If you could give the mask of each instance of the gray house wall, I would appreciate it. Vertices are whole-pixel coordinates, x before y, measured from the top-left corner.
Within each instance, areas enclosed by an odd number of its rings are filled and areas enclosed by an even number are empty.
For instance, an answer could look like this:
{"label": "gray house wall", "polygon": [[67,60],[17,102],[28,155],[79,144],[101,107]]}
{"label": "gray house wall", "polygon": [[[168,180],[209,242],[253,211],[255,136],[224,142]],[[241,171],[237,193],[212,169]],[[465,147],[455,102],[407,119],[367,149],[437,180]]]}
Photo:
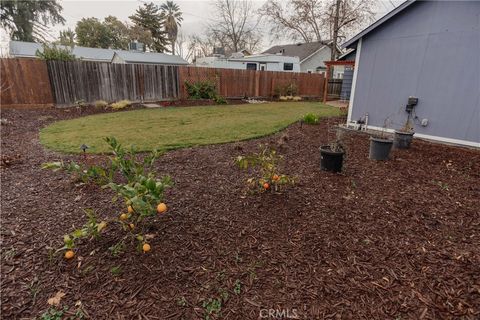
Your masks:
{"label": "gray house wall", "polygon": [[[351,112],[349,119],[354,121],[369,113],[369,125],[383,127],[385,117],[390,117],[389,128],[400,128],[406,119],[405,105],[409,96],[417,96],[419,101],[415,111],[419,118],[415,125],[416,133],[445,141],[463,143],[480,147],[480,1],[418,1],[390,20],[364,36],[361,40],[356,83]],[[418,122],[422,119],[428,119],[428,126],[422,127]]]}
{"label": "gray house wall", "polygon": [[329,61],[331,56],[331,51],[330,47],[324,45],[323,49],[322,49],[318,51],[309,58],[302,61],[301,60],[300,66],[301,72],[307,72],[308,70],[312,70],[312,72],[316,72],[316,68],[320,66],[326,68],[324,61]]}

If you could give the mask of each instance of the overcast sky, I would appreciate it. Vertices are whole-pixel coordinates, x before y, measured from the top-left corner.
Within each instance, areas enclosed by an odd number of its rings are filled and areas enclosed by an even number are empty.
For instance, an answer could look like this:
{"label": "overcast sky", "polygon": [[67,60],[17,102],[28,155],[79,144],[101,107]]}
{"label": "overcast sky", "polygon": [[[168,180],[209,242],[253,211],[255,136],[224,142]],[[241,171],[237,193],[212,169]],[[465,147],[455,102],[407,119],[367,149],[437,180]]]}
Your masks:
{"label": "overcast sky", "polygon": [[[133,14],[138,7],[145,1],[133,0],[106,0],[100,1],[78,0],[63,0],[59,2],[63,5],[63,15],[67,21],[63,28],[69,27],[74,30],[77,21],[84,17],[95,17],[102,19],[110,15],[116,16],[122,21],[127,21],[129,16]],[[184,19],[181,30],[195,32],[201,26],[207,17],[208,19],[211,8],[211,2],[206,0],[193,1],[191,0],[173,0],[180,6]],[[164,1],[151,1],[158,5],[164,3]]]}
{"label": "overcast sky", "polygon": [[[57,25],[52,27],[50,33],[53,41],[57,37],[60,30],[70,28],[74,30],[77,22],[85,17],[94,17],[102,19],[109,15],[115,16],[122,21],[126,21],[144,1],[136,0],[103,0],[99,1],[89,0],[61,0],[60,2],[63,7],[62,14],[66,20],[65,25]],[[201,33],[205,24],[211,16],[212,6],[212,0],[174,0],[180,7],[183,13],[184,21],[180,29],[183,34],[188,35],[195,33],[197,34]],[[380,0],[377,9],[377,16],[381,16],[393,8],[393,4],[398,5],[403,0]],[[268,34],[264,36],[263,47],[269,47],[271,43]],[[267,0],[255,0],[256,5],[259,7]],[[165,1],[152,1],[158,5]],[[8,40],[3,33],[3,41]]]}

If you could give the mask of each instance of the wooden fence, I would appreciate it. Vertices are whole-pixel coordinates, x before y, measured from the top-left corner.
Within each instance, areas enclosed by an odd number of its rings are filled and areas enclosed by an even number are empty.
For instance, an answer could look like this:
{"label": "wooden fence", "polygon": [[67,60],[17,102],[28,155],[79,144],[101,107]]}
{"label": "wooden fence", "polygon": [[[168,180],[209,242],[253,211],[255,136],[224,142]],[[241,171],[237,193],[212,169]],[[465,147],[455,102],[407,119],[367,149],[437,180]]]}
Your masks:
{"label": "wooden fence", "polygon": [[53,105],[54,102],[46,65],[45,62],[37,59],[0,59],[0,102],[2,106],[24,107],[33,105],[41,107],[49,105]]}
{"label": "wooden fence", "polygon": [[322,97],[325,80],[323,75],[317,74],[226,69],[183,66],[168,66],[144,64],[115,64],[100,62],[76,61],[72,62],[54,61],[47,62],[35,59],[1,59],[1,106],[20,106],[71,105],[78,101],[93,102],[97,100],[105,100],[109,102],[125,99],[133,101],[156,101],[161,100],[184,99],[188,98],[184,83],[209,80],[215,82],[219,94],[228,98],[237,97],[271,97],[277,94],[284,94],[284,87],[293,85],[297,90],[296,94],[301,96]]}
{"label": "wooden fence", "polygon": [[342,84],[343,80],[341,79],[329,79],[327,83],[327,100],[333,100],[340,99],[341,90],[342,88]]}
{"label": "wooden fence", "polygon": [[176,66],[170,66],[139,64],[116,64],[100,62],[74,61],[75,62],[48,61],[48,70],[56,104],[71,104],[81,100],[88,102],[92,102],[96,100],[116,101],[126,99],[133,101],[147,101],[173,99],[178,98],[178,71]]}
{"label": "wooden fence", "polygon": [[302,96],[323,97],[324,77],[320,74],[282,72],[260,71],[233,69],[223,69],[199,67],[183,66],[179,68],[179,77],[180,97],[184,98],[188,98],[185,86],[185,82],[193,83],[199,81],[211,81],[215,83],[219,94],[226,97],[271,97],[280,92],[287,86],[293,84],[297,89],[297,94]]}

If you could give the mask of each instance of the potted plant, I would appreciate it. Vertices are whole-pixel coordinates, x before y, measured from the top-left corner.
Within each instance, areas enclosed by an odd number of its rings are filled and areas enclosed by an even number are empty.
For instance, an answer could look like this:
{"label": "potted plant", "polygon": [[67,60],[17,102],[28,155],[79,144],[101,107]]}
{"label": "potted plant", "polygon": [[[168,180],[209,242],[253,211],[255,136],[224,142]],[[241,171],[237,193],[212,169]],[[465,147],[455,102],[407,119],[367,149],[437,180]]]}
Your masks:
{"label": "potted plant", "polygon": [[373,160],[388,160],[391,149],[393,144],[393,140],[385,136],[385,131],[387,126],[387,122],[389,118],[387,117],[384,121],[384,125],[380,135],[378,136],[370,136],[370,143],[369,158]]}
{"label": "potted plant", "polygon": [[345,153],[345,149],[341,140],[341,136],[340,129],[337,129],[335,141],[331,142],[330,144],[321,146],[320,149],[320,159],[321,157],[320,166],[321,170],[333,172],[337,173],[342,171],[343,164],[343,160]]}
{"label": "potted plant", "polygon": [[399,130],[395,130],[394,135],[394,147],[400,149],[406,149],[410,148],[411,142],[413,138],[414,132],[412,123],[410,113],[408,113],[407,119],[403,127]]}

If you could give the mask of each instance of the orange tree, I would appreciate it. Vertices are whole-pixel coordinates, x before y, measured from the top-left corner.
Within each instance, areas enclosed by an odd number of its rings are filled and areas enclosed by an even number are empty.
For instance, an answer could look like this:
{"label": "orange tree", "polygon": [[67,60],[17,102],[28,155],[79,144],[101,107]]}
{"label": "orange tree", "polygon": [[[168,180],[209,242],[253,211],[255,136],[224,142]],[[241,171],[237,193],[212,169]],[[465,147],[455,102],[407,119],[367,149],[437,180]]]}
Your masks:
{"label": "orange tree", "polygon": [[[167,176],[158,179],[152,171],[152,167],[156,159],[162,154],[158,151],[154,151],[147,155],[142,161],[138,159],[135,148],[125,149],[115,138],[111,137],[105,139],[109,146],[113,155],[109,157],[109,164],[105,166],[86,166],[72,161],[68,163],[60,162],[43,163],[42,169],[62,170],[74,176],[85,183],[94,183],[99,185],[103,188],[109,188],[117,194],[114,201],[120,198],[124,200],[126,207],[126,211],[110,222],[118,222],[126,234],[121,241],[122,242],[129,237],[137,240],[139,249],[148,252],[151,248],[144,234],[145,222],[148,218],[167,212],[167,206],[163,201],[165,189],[171,186],[171,178]],[[67,259],[73,258],[76,240],[83,238],[97,238],[107,225],[108,221],[99,222],[93,209],[85,209],[89,221],[82,227],[64,236],[64,245],[60,250],[66,250],[65,255]]]}
{"label": "orange tree", "polygon": [[236,158],[235,163],[242,169],[254,168],[253,174],[254,176],[247,179],[247,185],[251,191],[264,192],[268,191],[277,192],[281,190],[282,186],[295,183],[295,179],[279,172],[279,163],[282,159],[282,156],[278,155],[276,151],[265,146],[260,152],[245,156],[240,156]]}

